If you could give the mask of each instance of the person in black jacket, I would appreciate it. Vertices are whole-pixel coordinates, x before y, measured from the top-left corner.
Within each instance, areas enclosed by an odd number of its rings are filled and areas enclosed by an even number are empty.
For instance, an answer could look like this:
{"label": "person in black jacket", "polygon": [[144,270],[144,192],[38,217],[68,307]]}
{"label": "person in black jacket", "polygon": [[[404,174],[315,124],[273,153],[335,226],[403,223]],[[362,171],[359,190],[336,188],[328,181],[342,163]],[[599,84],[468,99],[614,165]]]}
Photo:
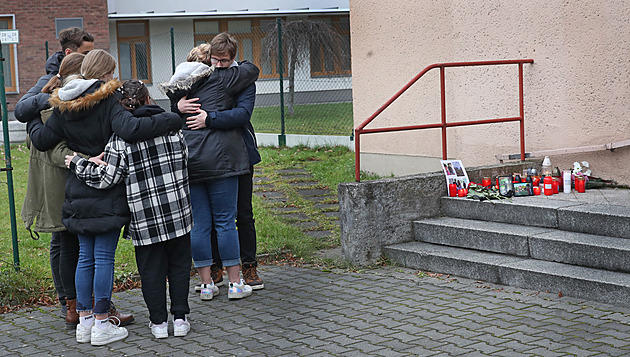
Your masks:
{"label": "person in black jacket", "polygon": [[[209,128],[194,130],[186,125],[183,132],[189,149],[189,160],[188,165],[194,225],[191,234],[191,245],[194,264],[198,271],[202,282],[200,296],[201,300],[211,300],[219,291],[211,277],[212,252],[211,243],[211,231],[213,224],[217,231],[218,247],[229,277],[228,299],[238,299],[251,295],[252,288],[240,278],[240,258],[238,236],[235,225],[238,188],[238,176],[250,172],[249,156],[239,128],[221,130]],[[239,66],[228,68],[217,68],[203,63],[203,59],[210,60],[210,44],[203,44],[192,50],[187,61],[179,65],[170,81],[160,86],[171,101],[171,109],[178,113],[177,104],[180,99],[186,97],[199,98],[200,110],[205,113],[232,108],[235,96],[249,86],[257,79],[259,71],[257,67],[246,60]],[[182,114],[184,120],[194,114]]]}
{"label": "person in black jacket", "polygon": [[20,106],[23,101],[33,96],[36,96],[42,93],[42,90],[52,77],[58,75],[60,65],[64,57],[72,53],[80,53],[85,55],[94,49],[94,37],[89,32],[77,27],[73,27],[59,31],[59,39],[62,49],[52,54],[47,60],[45,66],[46,75],[40,77],[35,86],[28,90],[26,94],[17,102],[15,109],[15,116],[20,121],[27,122],[20,120],[22,108]]}
{"label": "person in black jacket", "polygon": [[[120,82],[112,79],[116,64],[114,58],[104,50],[93,50],[85,57],[81,70],[81,75],[54,93],[49,100],[54,109],[45,126],[38,117],[28,123],[27,129],[33,144],[38,150],[48,150],[64,138],[70,149],[92,156],[100,155],[113,132],[128,142],[144,140],[181,128],[181,119],[170,113],[161,113],[145,118],[137,118],[123,108],[118,101]],[[102,345],[125,338],[128,334],[127,329],[109,323],[108,319],[113,281],[114,255],[122,226],[129,222],[130,214],[126,201],[125,184],[119,184],[108,190],[98,190],[88,186],[69,172],[66,181],[65,198],[62,210],[62,221],[68,230],[79,235],[80,250],[76,276],[77,308],[80,317],[76,332],[76,340],[81,343],[89,342],[93,345]],[[94,294],[94,307],[92,307],[92,294]]]}
{"label": "person in black jacket", "polygon": [[[58,75],[61,63],[64,58],[72,53],[78,53],[84,55],[94,49],[94,38],[89,32],[77,27],[73,27],[59,31],[59,40],[62,50],[56,52],[47,59],[45,66],[46,75],[40,77],[35,86],[28,90],[26,94],[20,99],[16,105],[14,113],[19,122],[26,122],[39,114],[40,111],[49,107],[47,102],[50,92],[45,88],[52,78]],[[66,318],[68,328],[75,328],[78,318],[72,306],[69,313],[66,303],[66,298],[73,300],[75,296],[74,281],[74,272],[76,268],[76,262],[78,251],[78,238],[73,234],[61,228],[51,233],[50,252],[50,261],[53,280],[58,297],[62,307],[62,316]],[[49,212],[58,216],[60,226],[61,206],[58,206],[58,212]],[[133,317],[124,319],[130,323]],[[38,198],[47,203],[44,197]],[[60,84],[61,79],[57,78]]]}
{"label": "person in black jacket", "polygon": [[[186,164],[188,151],[181,130],[144,141],[128,143],[114,134],[106,146],[102,163],[72,155],[65,158],[66,165],[81,179],[93,188],[108,189],[122,181],[126,184],[127,200],[131,215],[131,220],[125,231],[125,236],[130,236],[135,249],[137,266],[141,277],[143,296],[149,311],[150,329],[155,338],[168,338],[167,283],[170,296],[170,310],[173,316],[173,330],[175,336],[185,336],[191,328],[186,316],[190,313],[188,298],[191,257],[189,233],[192,227],[192,217]],[[146,116],[165,112],[160,106],[152,104],[147,87],[139,80],[133,79],[123,82],[121,105],[136,116]]]}
{"label": "person in black jacket", "polygon": [[[253,185],[253,166],[261,161],[253,127],[250,121],[254,107],[256,94],[256,84],[252,84],[237,96],[234,109],[206,113],[199,110],[198,98],[181,99],[178,103],[178,111],[185,113],[195,113],[196,115],[188,118],[188,124],[193,130],[207,127],[215,129],[227,129],[240,128],[243,139],[246,145],[250,163],[250,172],[240,175],[238,179],[238,195],[236,224],[238,233],[243,280],[255,290],[264,289],[264,283],[257,273],[256,246],[256,234],[252,203]],[[214,37],[210,43],[211,49],[210,63],[218,67],[229,67],[239,65],[234,61],[238,45],[235,39],[229,34],[224,32]],[[211,267],[211,273],[213,281],[217,286],[223,286],[223,269],[222,260],[219,254],[216,239],[216,231],[212,230],[212,244],[213,263]],[[201,291],[201,283],[194,286],[197,291]]]}

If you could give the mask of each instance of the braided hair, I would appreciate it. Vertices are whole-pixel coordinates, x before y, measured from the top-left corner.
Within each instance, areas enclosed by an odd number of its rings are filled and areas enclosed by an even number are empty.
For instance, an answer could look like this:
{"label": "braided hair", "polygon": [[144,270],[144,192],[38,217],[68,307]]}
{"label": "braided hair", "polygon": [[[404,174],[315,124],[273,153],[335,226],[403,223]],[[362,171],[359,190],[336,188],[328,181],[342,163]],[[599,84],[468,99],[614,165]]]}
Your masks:
{"label": "braided hair", "polygon": [[142,81],[135,79],[132,79],[125,81],[120,89],[122,93],[122,97],[120,100],[121,105],[127,110],[132,111],[143,105],[147,104],[149,101],[149,93],[147,88]]}

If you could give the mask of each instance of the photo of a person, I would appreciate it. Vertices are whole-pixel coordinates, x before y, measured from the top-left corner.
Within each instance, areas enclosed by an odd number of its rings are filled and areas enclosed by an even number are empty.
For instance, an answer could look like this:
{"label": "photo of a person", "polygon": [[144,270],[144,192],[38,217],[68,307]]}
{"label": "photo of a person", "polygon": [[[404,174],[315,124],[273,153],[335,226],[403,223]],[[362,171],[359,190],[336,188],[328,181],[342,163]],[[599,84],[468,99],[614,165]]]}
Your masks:
{"label": "photo of a person", "polygon": [[465,169],[463,165],[460,160],[441,160],[442,169],[445,175],[447,185],[454,183],[456,184],[458,188],[467,188],[469,183],[470,182]]}
{"label": "photo of a person", "polygon": [[449,165],[451,168],[451,172],[456,175],[459,176],[465,176],[465,174],[460,162],[456,161],[455,161],[451,164],[450,162]]}

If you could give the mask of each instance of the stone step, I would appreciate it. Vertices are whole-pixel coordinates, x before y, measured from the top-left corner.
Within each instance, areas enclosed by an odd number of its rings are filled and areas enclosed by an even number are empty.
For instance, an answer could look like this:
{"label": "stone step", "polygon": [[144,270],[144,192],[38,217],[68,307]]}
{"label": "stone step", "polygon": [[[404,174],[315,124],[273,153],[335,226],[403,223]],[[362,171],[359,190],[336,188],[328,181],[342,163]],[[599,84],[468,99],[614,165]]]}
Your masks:
{"label": "stone step", "polygon": [[442,214],[446,216],[491,222],[496,222],[539,227],[553,228],[575,232],[622,238],[630,238],[630,207],[626,206],[599,204],[587,204],[573,201],[553,200],[542,200],[534,196],[531,197],[520,197],[510,200],[494,201],[480,201],[463,198],[442,197]]}
{"label": "stone step", "polygon": [[626,258],[630,255],[630,240],[626,239],[573,232],[541,227],[535,227],[448,217],[439,217],[414,222],[414,239],[423,242],[462,248],[472,249],[510,255],[564,263],[613,271],[630,272],[630,260]]}
{"label": "stone step", "polygon": [[630,307],[630,274],[521,257],[445,246],[421,242],[407,242],[384,247],[384,252],[387,257],[404,266],[420,270],[449,274],[493,283],[519,287],[569,296],[622,306]]}

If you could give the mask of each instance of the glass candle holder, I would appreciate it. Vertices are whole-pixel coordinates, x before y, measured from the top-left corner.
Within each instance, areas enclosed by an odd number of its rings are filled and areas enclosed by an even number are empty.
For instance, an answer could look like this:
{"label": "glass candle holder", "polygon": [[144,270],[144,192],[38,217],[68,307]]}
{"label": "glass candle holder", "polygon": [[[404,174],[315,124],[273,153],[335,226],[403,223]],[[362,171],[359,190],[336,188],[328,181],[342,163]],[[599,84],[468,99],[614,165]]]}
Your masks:
{"label": "glass candle holder", "polygon": [[584,193],[585,191],[585,178],[580,176],[576,176],[575,181],[575,188],[578,193]]}

